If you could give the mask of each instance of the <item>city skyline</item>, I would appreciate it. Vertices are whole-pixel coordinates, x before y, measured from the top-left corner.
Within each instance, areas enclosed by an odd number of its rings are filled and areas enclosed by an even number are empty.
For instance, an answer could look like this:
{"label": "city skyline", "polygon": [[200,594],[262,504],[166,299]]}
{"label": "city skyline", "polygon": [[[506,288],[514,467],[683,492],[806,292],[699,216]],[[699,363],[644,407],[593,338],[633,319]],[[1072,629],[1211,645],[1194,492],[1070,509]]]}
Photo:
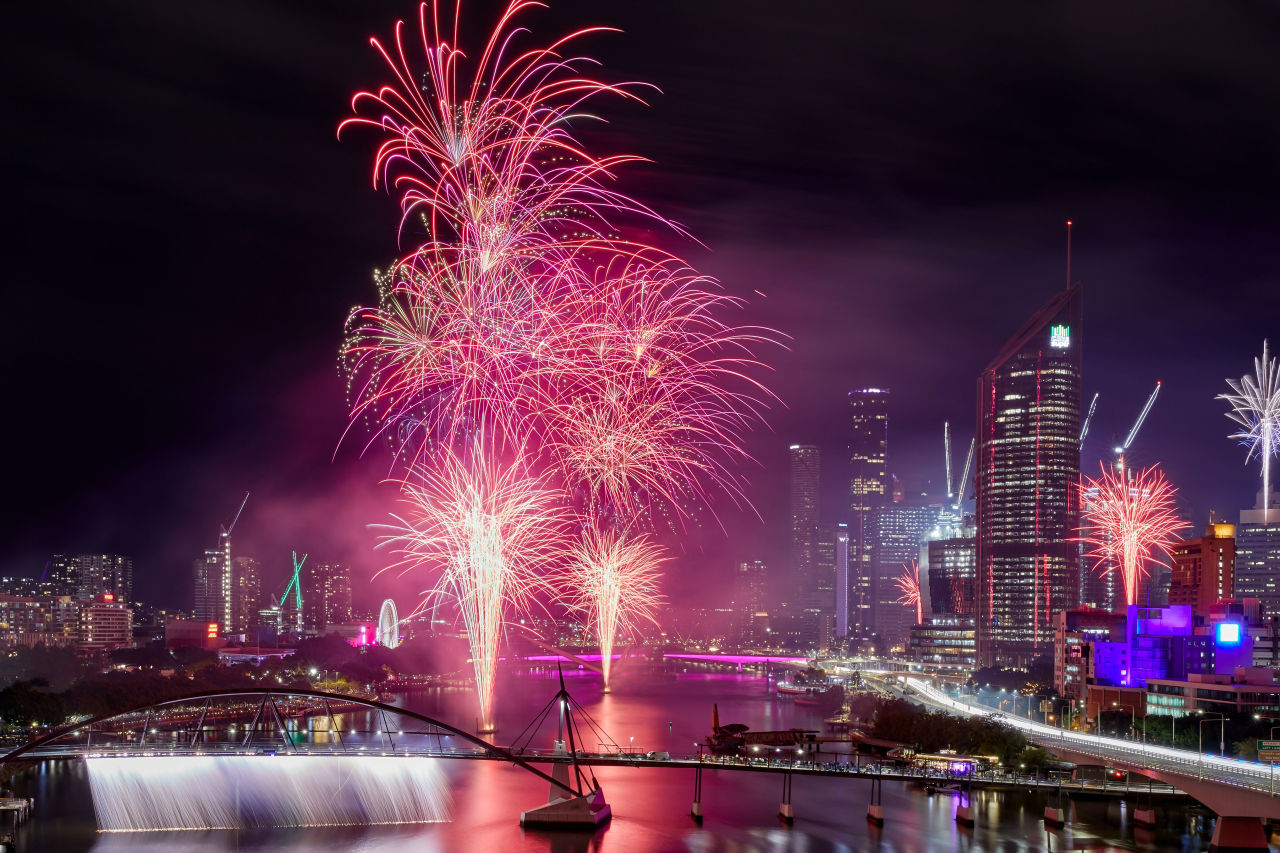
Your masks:
{"label": "city skyline", "polygon": [[[1072,274],[1099,296],[1085,302],[1084,395],[1102,394],[1082,463],[1087,471],[1128,428],[1155,379],[1166,383],[1132,458],[1164,464],[1193,526],[1252,506],[1258,478],[1233,441],[1218,395],[1247,369],[1270,329],[1265,308],[1275,289],[1267,245],[1280,192],[1274,79],[1256,75],[1256,23],[1222,10],[1192,10],[1214,51],[1179,31],[1148,32],[1141,15],[1106,20],[1118,43],[1156,41],[1174,66],[1227,94],[1217,108],[1190,92],[1156,85],[1170,73],[1165,61],[1088,40],[1094,13],[1077,11],[1047,55],[1016,54],[1034,80],[1067,68],[1072,87],[1049,87],[1057,111],[1028,99],[982,60],[983,51],[1018,52],[997,26],[938,13],[913,22],[886,8],[801,13],[781,25],[759,5],[730,13],[673,6],[665,11],[686,26],[669,28],[643,3],[620,3],[607,17],[624,30],[590,45],[624,79],[651,79],[661,90],[647,110],[623,111],[599,139],[638,147],[657,163],[626,177],[641,198],[674,211],[710,248],[693,259],[755,305],[745,316],[791,334],[790,350],[772,355],[783,400],[749,447],[761,467],[746,472],[764,524],[723,504],[716,507],[732,534],[702,551],[726,576],[735,559],[776,560],[785,521],[786,447],[799,441],[834,450],[844,444],[846,391],[869,386],[893,389],[891,470],[913,487],[942,478],[941,423],[950,420],[960,447],[972,432],[972,378],[1015,326],[1066,283],[1064,219],[1077,221]],[[285,12],[270,20],[239,10],[248,43],[228,33],[221,13],[193,6],[194,24],[157,5],[139,8],[137,26],[120,29],[105,11],[57,21],[46,9],[23,9],[13,31],[29,35],[8,52],[18,63],[19,99],[35,124],[7,145],[32,168],[14,177],[20,209],[9,290],[20,315],[58,318],[58,346],[48,346],[31,323],[7,341],[11,363],[31,364],[14,393],[41,415],[16,425],[18,446],[1,550],[5,573],[37,572],[51,554],[97,550],[134,555],[140,597],[160,597],[166,578],[211,545],[246,488],[257,496],[241,522],[245,551],[267,562],[295,547],[324,551],[368,574],[381,565],[368,524],[380,521],[395,496],[374,486],[381,464],[339,444],[345,409],[333,326],[370,287],[369,270],[387,263],[382,225],[394,202],[368,189],[360,150],[330,141],[352,79],[373,79],[361,33],[380,32],[386,10]],[[784,45],[893,30],[946,50],[949,72],[909,76],[882,44],[798,60],[773,80],[738,48],[767,31]],[[1076,120],[1090,98],[1142,128],[1133,145]],[[36,73],[36,53],[113,84],[88,88]],[[98,128],[99,144],[70,150],[55,129],[66,122]],[[780,94],[789,106],[761,121],[739,90]],[[580,3],[554,3],[548,19],[597,20],[602,14]],[[812,154],[800,167],[785,127],[802,117]],[[944,157],[926,143],[959,121],[967,130]],[[289,90],[292,108],[279,113],[246,91]],[[1032,33],[1050,27],[1050,16],[1025,9],[1017,22]],[[92,273],[47,283],[51,260]],[[848,98],[859,102],[860,124],[823,104]],[[68,404],[93,415],[93,428],[55,414]],[[724,72],[745,81],[721,98]],[[162,142],[175,133],[191,148],[180,152]],[[903,125],[895,103],[918,106]],[[1009,143],[1007,127],[1035,127]]]}

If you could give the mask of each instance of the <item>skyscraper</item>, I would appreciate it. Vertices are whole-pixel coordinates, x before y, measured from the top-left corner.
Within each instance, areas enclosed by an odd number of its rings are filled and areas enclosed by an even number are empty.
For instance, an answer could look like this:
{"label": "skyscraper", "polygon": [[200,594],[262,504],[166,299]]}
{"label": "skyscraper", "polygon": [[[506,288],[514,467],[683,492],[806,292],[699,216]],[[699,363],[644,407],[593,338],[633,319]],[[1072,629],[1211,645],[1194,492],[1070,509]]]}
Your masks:
{"label": "skyscraper", "polygon": [[847,523],[838,523],[835,532],[835,631],[837,637],[844,638],[850,636],[850,617],[852,612],[850,599],[851,585],[849,554],[849,532]]}
{"label": "skyscraper", "polygon": [[1053,614],[1076,606],[1080,590],[1078,535],[1081,408],[1081,286],[1076,283],[1054,297],[1011,338],[982,373],[978,383],[977,420],[977,535],[978,585],[977,654],[980,665],[1023,665],[1053,649]]}
{"label": "skyscraper", "polygon": [[1240,511],[1240,522],[1236,527],[1235,598],[1255,597],[1260,600],[1265,614],[1269,617],[1280,617],[1280,509],[1275,493],[1270,500],[1270,508],[1265,510],[1263,497],[1260,491],[1255,509]]}
{"label": "skyscraper", "polygon": [[1231,598],[1233,593],[1235,554],[1234,526],[1227,524],[1209,524],[1204,536],[1178,542],[1174,545],[1172,555],[1172,572],[1168,605],[1191,605],[1198,624],[1208,624],[1211,609],[1219,600]]}
{"label": "skyscraper", "polygon": [[301,576],[302,584],[302,624],[304,629],[312,633],[322,633],[327,626],[350,622],[352,618],[352,592],[349,566],[310,560],[303,565]]}
{"label": "skyscraper", "polygon": [[867,388],[848,391],[850,412],[849,451],[850,466],[849,503],[849,560],[850,564],[849,629],[851,633],[869,634],[873,628],[872,612],[874,599],[873,584],[873,549],[875,542],[871,534],[871,511],[885,503],[889,493],[887,469],[888,389]]}
{"label": "skyscraper", "polygon": [[253,637],[261,604],[261,574],[259,561],[251,557],[235,557],[232,561],[232,616],[231,633],[236,634],[244,634],[248,637]]}
{"label": "skyscraper", "polygon": [[922,565],[921,584],[928,587],[929,610],[933,615],[974,617],[976,610],[976,532],[971,518],[957,525],[937,529],[927,537],[927,565]]}
{"label": "skyscraper", "polygon": [[[901,502],[884,505],[870,511],[868,527],[874,542],[872,553],[874,603],[873,622],[876,632],[895,642],[906,640],[910,626],[915,623],[915,606],[901,603],[902,591],[897,582],[907,567],[920,561],[923,540],[927,532],[933,528],[939,512],[939,506]],[[927,577],[921,577],[922,586],[927,583]]]}
{"label": "skyscraper", "polygon": [[803,606],[816,588],[816,556],[819,516],[820,460],[819,447],[812,445],[794,444],[789,447],[790,473],[790,517],[789,572],[781,585],[783,599],[797,606]]}
{"label": "skyscraper", "polygon": [[117,601],[127,602],[131,601],[133,564],[131,557],[114,554],[79,554],[73,561],[75,576],[75,596],[81,600],[89,600],[106,593],[112,594]]}
{"label": "skyscraper", "polygon": [[194,584],[194,614],[196,619],[218,623],[220,636],[231,634],[234,620],[233,609],[233,573],[230,536],[224,531],[220,536],[218,546],[205,551],[202,557],[193,562]]}

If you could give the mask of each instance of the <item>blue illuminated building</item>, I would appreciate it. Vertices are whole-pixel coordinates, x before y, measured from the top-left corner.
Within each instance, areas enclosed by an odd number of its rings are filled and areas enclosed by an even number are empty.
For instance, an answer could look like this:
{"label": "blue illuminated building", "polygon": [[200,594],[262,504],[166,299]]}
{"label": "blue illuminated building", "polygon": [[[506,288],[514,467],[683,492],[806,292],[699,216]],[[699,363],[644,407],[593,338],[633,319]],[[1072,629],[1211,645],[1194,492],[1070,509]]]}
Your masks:
{"label": "blue illuminated building", "polygon": [[1187,604],[1156,607],[1129,605],[1127,613],[1125,638],[1123,642],[1099,642],[1094,644],[1095,663],[1094,670],[1095,683],[1126,687],[1145,688],[1150,679],[1184,679],[1193,674],[1232,672],[1236,667],[1251,667],[1253,640],[1239,621],[1222,621],[1206,628],[1196,629],[1193,608]]}

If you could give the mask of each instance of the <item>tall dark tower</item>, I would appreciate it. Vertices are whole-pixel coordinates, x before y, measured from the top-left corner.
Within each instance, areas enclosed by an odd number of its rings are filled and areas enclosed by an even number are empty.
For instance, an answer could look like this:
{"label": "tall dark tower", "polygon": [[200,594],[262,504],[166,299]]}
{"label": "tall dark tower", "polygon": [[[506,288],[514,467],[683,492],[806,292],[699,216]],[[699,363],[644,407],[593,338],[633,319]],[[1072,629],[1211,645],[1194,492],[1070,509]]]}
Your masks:
{"label": "tall dark tower", "polygon": [[784,599],[796,605],[805,605],[816,584],[817,539],[819,518],[820,452],[816,445],[794,444],[789,446],[790,476],[790,532],[788,572],[782,586]]}
{"label": "tall dark tower", "polygon": [[977,420],[977,567],[978,581],[977,656],[980,665],[1022,666],[1053,648],[1052,614],[1077,606],[1080,589],[1078,535],[1080,504],[1079,486],[1081,410],[1081,286],[1077,283],[1055,296],[1014,335],[982,373],[978,383]]}
{"label": "tall dark tower", "polygon": [[888,494],[887,461],[888,390],[875,388],[849,390],[850,421],[849,444],[850,463],[849,508],[849,545],[848,550],[849,572],[849,629],[851,633],[866,635],[873,630],[874,577],[873,552],[876,544],[872,511],[886,502]]}

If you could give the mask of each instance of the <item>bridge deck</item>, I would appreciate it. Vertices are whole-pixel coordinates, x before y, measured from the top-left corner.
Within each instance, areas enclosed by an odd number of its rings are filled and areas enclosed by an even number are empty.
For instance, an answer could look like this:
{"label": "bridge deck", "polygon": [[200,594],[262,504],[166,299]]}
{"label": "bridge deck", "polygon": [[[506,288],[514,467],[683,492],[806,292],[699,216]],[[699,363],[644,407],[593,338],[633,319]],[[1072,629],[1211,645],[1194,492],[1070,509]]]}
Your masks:
{"label": "bridge deck", "polygon": [[[961,782],[965,777],[882,768],[876,769],[845,762],[786,761],[778,759],[749,759],[725,756],[674,755],[669,758],[649,758],[642,754],[579,754],[577,764],[591,766],[672,769],[764,773],[833,778],[875,778],[929,785],[947,785]],[[67,759],[110,757],[215,757],[220,755],[337,756],[377,755],[484,761],[504,761],[503,755],[468,749],[391,748],[365,745],[339,749],[330,744],[318,745],[302,743],[290,748],[247,748],[231,744],[207,746],[200,748],[178,747],[116,746],[94,749],[74,745],[41,747],[24,755],[23,760]],[[1031,776],[980,772],[967,777],[973,788],[1102,793],[1114,795],[1139,794],[1166,797],[1184,797],[1183,792],[1166,784],[1140,782],[1062,780]],[[567,764],[574,761],[574,757],[541,750],[516,750],[511,753],[530,764]]]}

